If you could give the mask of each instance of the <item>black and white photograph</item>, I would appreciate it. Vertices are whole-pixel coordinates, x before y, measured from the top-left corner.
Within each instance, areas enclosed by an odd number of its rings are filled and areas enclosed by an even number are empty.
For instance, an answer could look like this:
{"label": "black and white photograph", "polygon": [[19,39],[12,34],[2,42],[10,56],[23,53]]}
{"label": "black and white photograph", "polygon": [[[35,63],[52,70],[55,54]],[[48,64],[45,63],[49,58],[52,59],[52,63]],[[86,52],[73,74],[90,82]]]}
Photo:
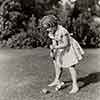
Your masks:
{"label": "black and white photograph", "polygon": [[100,0],[0,0],[0,100],[100,100]]}

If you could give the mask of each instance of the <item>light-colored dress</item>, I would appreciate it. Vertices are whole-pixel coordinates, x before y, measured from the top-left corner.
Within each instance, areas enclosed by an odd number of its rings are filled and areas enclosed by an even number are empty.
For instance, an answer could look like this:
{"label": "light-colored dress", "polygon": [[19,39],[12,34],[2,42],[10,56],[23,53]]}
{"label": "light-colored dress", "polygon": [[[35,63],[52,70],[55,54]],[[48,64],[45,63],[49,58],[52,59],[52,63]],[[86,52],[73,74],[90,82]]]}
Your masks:
{"label": "light-colored dress", "polygon": [[61,67],[65,68],[69,67],[78,63],[80,59],[81,61],[82,57],[82,56],[84,53],[83,49],[81,47],[77,41],[69,35],[69,33],[65,28],[60,25],[59,24],[56,32],[55,31],[54,39],[56,40],[53,40],[53,44],[51,45],[55,45],[56,42],[56,45],[64,45],[62,44],[66,42],[67,46],[63,48],[59,49],[56,50],[55,60],[58,66]]}

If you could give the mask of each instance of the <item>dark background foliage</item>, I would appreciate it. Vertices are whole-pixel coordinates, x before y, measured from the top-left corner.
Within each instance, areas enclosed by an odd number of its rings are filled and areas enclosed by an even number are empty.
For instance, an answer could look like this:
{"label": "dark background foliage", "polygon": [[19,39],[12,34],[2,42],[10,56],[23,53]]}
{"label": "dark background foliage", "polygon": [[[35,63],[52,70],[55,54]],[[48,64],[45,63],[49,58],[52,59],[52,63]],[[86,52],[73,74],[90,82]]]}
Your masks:
{"label": "dark background foliage", "polygon": [[70,33],[74,33],[73,34],[72,36],[84,47],[100,47],[100,5],[98,4],[98,0],[91,0],[91,2],[88,0],[77,0],[75,3],[75,4],[74,8],[71,8],[66,2],[65,8],[67,9],[63,10],[63,6],[58,2],[61,0],[0,0],[0,45],[1,47],[18,48],[32,48],[40,46],[44,47],[48,47],[48,46],[51,42],[51,41],[47,36],[47,34],[43,28],[39,27],[39,20],[44,16],[49,14],[53,14],[57,16],[59,20],[58,19],[59,24],[63,25]]}

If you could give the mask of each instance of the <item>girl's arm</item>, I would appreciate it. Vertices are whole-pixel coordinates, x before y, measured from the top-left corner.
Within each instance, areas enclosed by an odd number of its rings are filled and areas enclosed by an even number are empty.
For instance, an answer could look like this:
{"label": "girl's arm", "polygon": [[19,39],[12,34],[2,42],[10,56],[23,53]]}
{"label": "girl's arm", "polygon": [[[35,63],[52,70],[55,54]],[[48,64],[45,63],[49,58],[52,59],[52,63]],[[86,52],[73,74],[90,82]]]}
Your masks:
{"label": "girl's arm", "polygon": [[52,45],[50,45],[50,55],[53,59],[54,61],[55,59],[57,49],[55,49],[56,43],[56,41],[54,40],[52,40]]}
{"label": "girl's arm", "polygon": [[54,38],[53,34],[49,33],[48,35],[50,39],[54,40]]}
{"label": "girl's arm", "polygon": [[50,45],[50,49],[54,49],[54,48],[57,44],[54,36],[52,35],[54,34],[48,34],[49,38],[52,40],[52,44]]}

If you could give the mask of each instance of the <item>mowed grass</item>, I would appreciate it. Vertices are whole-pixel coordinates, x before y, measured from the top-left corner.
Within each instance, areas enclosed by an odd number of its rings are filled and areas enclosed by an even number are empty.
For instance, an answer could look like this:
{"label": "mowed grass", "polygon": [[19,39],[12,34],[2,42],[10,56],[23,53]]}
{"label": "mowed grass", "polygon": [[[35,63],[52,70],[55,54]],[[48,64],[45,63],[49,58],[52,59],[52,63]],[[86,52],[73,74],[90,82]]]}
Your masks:
{"label": "mowed grass", "polygon": [[54,68],[52,62],[52,61],[49,56],[49,52],[48,49],[42,48],[37,48],[35,49],[30,49],[32,50],[26,49],[21,50],[15,49],[1,49],[0,52],[0,100],[100,100],[100,49],[85,49],[85,53],[84,58],[76,67],[76,68],[78,75],[78,84],[80,88],[80,91],[77,93],[72,95],[68,94],[71,88],[71,81],[70,74],[68,70],[69,69],[64,69],[63,72],[61,79],[62,80],[66,83],[65,84],[63,88],[60,91],[56,92],[53,91],[53,92],[46,94],[44,94],[40,91],[44,88],[50,89],[50,90],[54,90],[54,87],[52,88],[51,89],[47,87],[48,84],[53,81],[55,75],[54,72]]}

